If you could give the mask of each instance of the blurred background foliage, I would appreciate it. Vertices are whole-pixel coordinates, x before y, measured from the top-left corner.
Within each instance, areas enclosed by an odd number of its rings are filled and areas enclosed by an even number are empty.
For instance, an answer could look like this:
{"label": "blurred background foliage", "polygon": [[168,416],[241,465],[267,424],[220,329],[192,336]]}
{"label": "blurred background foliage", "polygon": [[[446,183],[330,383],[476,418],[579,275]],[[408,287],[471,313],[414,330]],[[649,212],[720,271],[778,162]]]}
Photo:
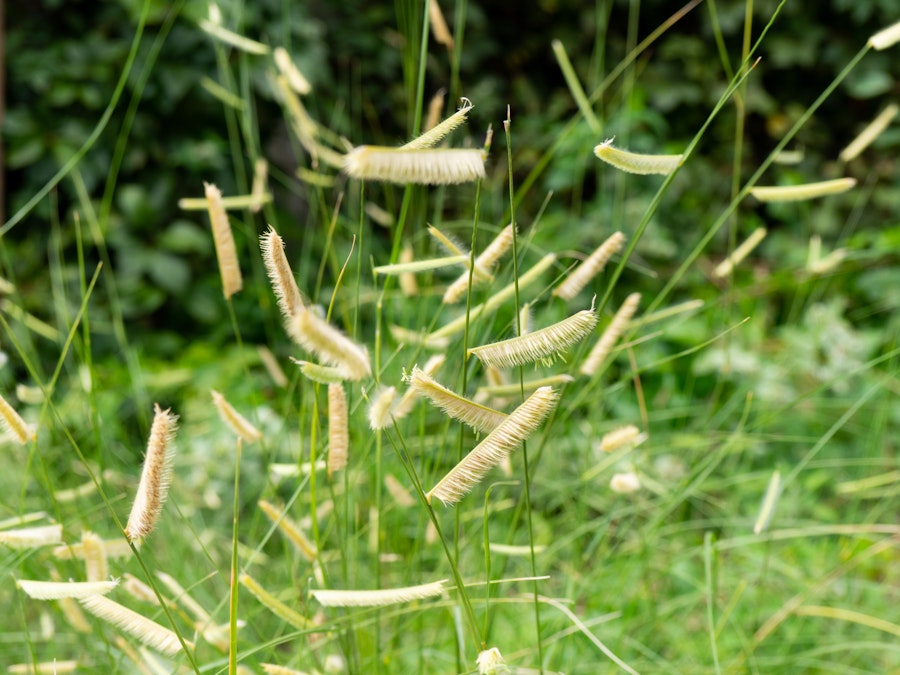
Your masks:
{"label": "blurred background foliage", "polygon": [[[197,27],[209,6],[197,0],[174,3],[152,1],[148,24],[122,98],[98,141],[66,179],[3,238],[3,276],[17,281],[17,300],[25,310],[54,324],[47,302],[53,282],[77,288],[75,211],[86,223],[85,205],[92,204],[106,243],[130,340],[155,358],[175,354],[200,337],[215,344],[232,340],[205,213],[178,210],[179,198],[201,196],[203,181],[216,182],[228,195],[247,191],[255,155],[269,159],[275,201],[267,216],[242,214],[235,236],[248,257],[267,219],[275,218],[290,247],[321,246],[321,239],[304,233],[326,228],[332,207],[293,175],[310,161],[293,140],[272,89],[267,59],[223,50],[226,62],[218,62],[213,40]],[[476,102],[467,133],[478,144],[489,124],[498,132],[509,104],[513,121],[513,160],[518,185],[556,143],[552,158],[517,208],[518,219],[526,228],[553,190],[540,224],[557,249],[587,251],[612,231],[638,221],[656,183],[631,181],[599,169],[590,149],[609,135],[638,151],[679,152],[705,119],[739,62],[747,3],[734,1],[699,3],[636,59],[634,68],[607,88],[594,106],[603,127],[599,134],[582,120],[570,130],[565,124],[578,113],[549,44],[561,40],[588,94],[642,40],[679,8],[661,0],[637,2],[542,0],[524,11],[500,0],[466,3],[459,76],[454,79],[447,48],[430,40],[425,92],[448,88],[447,111],[461,94]],[[3,130],[6,218],[18,211],[86,140],[112,98],[144,4],[139,0],[92,2],[48,0],[7,5],[7,90]],[[222,2],[224,25],[273,46],[285,45],[314,89],[304,101],[313,116],[352,142],[396,144],[411,136],[411,93],[422,23],[419,3],[309,2]],[[853,321],[882,321],[898,301],[897,243],[900,238],[897,152],[900,130],[896,124],[845,171],[861,180],[860,198],[781,208],[742,207],[737,238],[764,223],[770,230],[760,258],[802,266],[811,234],[821,234],[826,249],[847,246],[852,254],[832,281]],[[742,103],[747,115],[741,177],[746,180],[790,126],[874,32],[897,18],[892,1],[831,0],[812,4],[787,3],[765,42]],[[732,188],[735,112],[731,105],[719,118],[673,188],[640,245],[629,284],[655,289],[726,203]],[[871,53],[798,136],[793,148],[803,152],[800,164],[773,166],[762,182],[792,184],[840,175],[837,152],[898,93],[895,51]],[[798,281],[773,265],[738,271],[750,279],[755,293],[775,295],[772,311],[786,314]],[[507,211],[505,146],[498,133],[489,165],[484,217],[498,225]],[[262,340],[275,319],[265,285],[234,306],[247,340]],[[232,112],[209,91],[209,80],[226,86],[233,73],[247,74],[239,83],[258,123],[253,130],[238,129]],[[721,292],[702,275],[703,261],[686,277],[683,297],[713,298]],[[765,0],[753,3],[753,41],[779,3]],[[372,197],[395,214],[401,191],[379,186]],[[109,289],[91,298],[95,327],[102,326]],[[46,273],[49,255],[59,259],[67,273],[56,282]],[[457,5],[444,2],[444,14],[453,28]],[[727,251],[727,236],[723,231],[710,254]],[[117,176],[109,180],[119,142],[122,154]],[[69,292],[69,317],[78,309],[79,293]],[[341,216],[337,227],[353,231],[353,215]],[[88,271],[103,256],[88,246]],[[311,288],[317,269],[300,269]],[[94,344],[115,354],[115,340]]]}

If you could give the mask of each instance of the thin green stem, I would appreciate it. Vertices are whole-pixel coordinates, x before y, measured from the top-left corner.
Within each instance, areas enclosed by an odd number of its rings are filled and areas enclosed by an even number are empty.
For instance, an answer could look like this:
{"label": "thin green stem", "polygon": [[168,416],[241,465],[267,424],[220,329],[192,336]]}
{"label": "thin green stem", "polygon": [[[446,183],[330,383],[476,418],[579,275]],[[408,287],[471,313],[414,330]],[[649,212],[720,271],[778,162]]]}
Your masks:
{"label": "thin green stem", "polygon": [[[517,335],[522,335],[522,331],[519,293],[518,246],[517,226],[515,218],[515,195],[511,140],[511,115],[508,107],[504,128],[506,141],[508,177],[510,208],[513,237],[512,256],[514,268],[515,308]],[[524,494],[530,556],[531,571],[533,578],[537,576],[532,512],[530,471],[527,442],[522,441],[525,487]],[[539,668],[542,674],[544,671],[543,644],[541,632],[540,607],[538,585],[537,581],[532,581],[532,589],[534,616]],[[520,365],[518,369],[521,401],[525,399],[524,386],[524,369]]]}

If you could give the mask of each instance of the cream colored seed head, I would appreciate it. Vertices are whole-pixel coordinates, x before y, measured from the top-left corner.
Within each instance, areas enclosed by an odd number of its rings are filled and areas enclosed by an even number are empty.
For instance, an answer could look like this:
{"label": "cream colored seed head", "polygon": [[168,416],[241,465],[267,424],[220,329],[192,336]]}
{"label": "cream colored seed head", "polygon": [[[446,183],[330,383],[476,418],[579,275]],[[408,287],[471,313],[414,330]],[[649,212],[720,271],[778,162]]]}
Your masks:
{"label": "cream colored seed head", "polygon": [[212,398],[221,418],[233,432],[247,443],[252,443],[259,440],[262,436],[261,432],[244,417],[217,391],[211,390]]}
{"label": "cream colored seed head", "polygon": [[478,180],[485,177],[484,163],[486,158],[483,149],[417,149],[413,150],[371,146],[360,146],[353,149],[346,157],[344,163],[344,170],[352,178],[401,184],[422,184],[429,185],[456,184]]}
{"label": "cream colored seed head", "polygon": [[365,348],[349,339],[340,331],[305,307],[297,306],[295,310],[289,333],[300,345],[319,356],[322,361],[339,369],[349,380],[360,380],[372,374],[368,353]]}
{"label": "cream colored seed head", "polygon": [[375,394],[370,402],[368,412],[369,423],[372,430],[378,430],[383,429],[391,425],[392,421],[391,412],[391,407],[396,397],[397,391],[395,387],[390,386],[379,389]]}
{"label": "cream colored seed head", "polygon": [[608,238],[553,291],[554,295],[565,300],[572,300],[587,284],[593,278],[602,271],[609,259],[621,249],[625,241],[623,233],[617,231]]}
{"label": "cream colored seed head", "polygon": [[125,530],[126,537],[134,544],[139,544],[153,529],[160,516],[167,494],[172,475],[172,466],[175,450],[173,443],[177,426],[178,417],[169,410],[162,410],[157,403],[140,481],[133,506]]}
{"label": "cream colored seed head", "polygon": [[349,435],[347,403],[343,385],[339,383],[329,383],[328,388],[328,428],[329,436],[328,471],[329,478],[336,472],[345,468],[348,461]]}
{"label": "cream colored seed head", "polygon": [[476,356],[486,365],[502,369],[546,359],[579,342],[592,332],[596,325],[598,316],[593,308],[587,310],[583,310],[560,322],[536,331],[503,341],[469,349],[469,354]]}
{"label": "cream colored seed head", "polygon": [[638,476],[633,472],[628,472],[624,473],[616,473],[612,478],[610,482],[610,488],[615,492],[623,494],[631,493],[640,489],[641,485]]}
{"label": "cream colored seed head", "polygon": [[242,278],[235,245],[231,229],[219,189],[213,184],[204,183],[209,215],[221,277],[224,297],[228,299],[242,289]]}
{"label": "cream colored seed head", "polygon": [[684,158],[684,155],[656,155],[635,153],[614,148],[611,143],[615,139],[611,138],[593,148],[595,155],[602,160],[625,172],[644,175],[653,174],[668,175],[680,166]]}
{"label": "cream colored seed head", "polygon": [[847,177],[837,179],[790,186],[762,186],[751,188],[749,193],[761,202],[779,202],[808,200],[830,195],[839,194],[853,188],[857,183],[856,179]]}
{"label": "cream colored seed head", "polygon": [[517,408],[498,426],[427,493],[426,497],[430,502],[435,496],[446,505],[451,505],[456,503],[477,484],[481,481],[490,469],[503,461],[519,444],[533,433],[543,422],[555,406],[558,396],[551,387],[540,387]]}
{"label": "cream colored seed head", "polygon": [[284,241],[271,226],[268,231],[260,237],[260,248],[269,279],[277,300],[279,308],[284,319],[288,320],[294,316],[296,308],[304,304],[297,284],[284,251]]}

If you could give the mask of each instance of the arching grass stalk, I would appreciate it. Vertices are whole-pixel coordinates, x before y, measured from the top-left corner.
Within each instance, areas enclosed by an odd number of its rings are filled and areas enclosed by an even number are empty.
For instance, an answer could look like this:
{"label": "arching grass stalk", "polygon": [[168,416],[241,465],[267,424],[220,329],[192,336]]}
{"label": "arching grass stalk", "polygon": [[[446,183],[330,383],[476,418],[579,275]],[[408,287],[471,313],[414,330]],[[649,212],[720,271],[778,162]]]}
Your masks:
{"label": "arching grass stalk", "polygon": [[718,654],[715,624],[715,600],[718,596],[715,575],[715,567],[718,561],[718,553],[715,543],[715,536],[713,532],[708,531],[704,533],[704,560],[705,582],[707,613],[707,628],[709,633],[711,650],[713,658],[713,663],[716,675],[721,673]]}
{"label": "arching grass stalk", "polygon": [[240,463],[242,451],[242,440],[238,439],[236,445],[234,486],[232,546],[231,557],[230,592],[229,617],[229,675],[236,675],[237,667],[238,593],[238,580],[239,574],[238,563],[238,541],[239,535],[238,531],[240,504],[239,496],[240,480]]}
{"label": "arching grass stalk", "polygon": [[[617,65],[597,87],[587,99],[590,104],[595,103],[607,89],[637,57],[641,54],[662,35],[699,4],[703,0],[692,0],[667,19],[646,38],[642,41]],[[573,115],[561,131],[557,135],[549,150],[544,153],[519,186],[517,203],[524,199],[534,184],[547,167],[558,150],[563,147],[569,136],[581,121],[582,116],[580,111]]]}
{"label": "arching grass stalk", "polygon": [[[479,223],[481,191],[482,182],[479,178],[476,182],[476,195],[473,218],[472,236],[469,257],[468,273],[466,297],[466,311],[464,317],[464,332],[462,348],[462,361],[460,390],[465,396],[468,379],[467,353],[470,335],[470,325],[472,306],[472,288],[474,279],[476,240]],[[457,508],[454,512],[454,560],[459,560],[460,554],[460,512]],[[463,425],[459,425],[457,435],[457,461],[461,461],[464,456],[464,439],[465,429]],[[442,542],[446,548],[443,535],[440,530],[429,503],[428,509]],[[467,595],[464,601],[471,622],[476,621]],[[463,589],[461,577],[455,572],[454,578],[461,594],[466,593]],[[491,134],[489,129],[485,150],[487,154],[489,150]],[[483,637],[476,642],[478,650],[482,649],[484,645]],[[416,488],[421,490],[422,497],[427,502],[424,491],[418,484]],[[473,629],[476,633],[477,639],[477,625],[473,625]],[[463,649],[458,649],[457,654],[461,653]],[[462,668],[463,664],[459,663],[458,668]],[[455,570],[455,563],[451,563]]]}
{"label": "arching grass stalk", "polygon": [[412,483],[420,502],[426,510],[430,520],[434,526],[450,566],[455,583],[476,645],[479,650],[485,647],[484,637],[477,622],[471,602],[457,564],[458,559],[452,552],[431,504],[427,499],[425,491],[413,464],[398,426],[394,423],[393,428],[396,435],[396,441],[391,433],[385,432],[388,438],[398,455]]}
{"label": "arching grass stalk", "polygon": [[[683,153],[684,161],[667,176],[648,206],[632,237],[630,238],[619,263],[614,269],[604,294],[598,303],[597,309],[598,313],[604,309],[612,294],[613,290],[629,259],[658,208],[666,192],[683,165],[687,161],[712,122],[756,64],[748,64],[736,75],[688,146]],[[648,311],[654,309],[659,303],[659,296],[651,305]],[[683,273],[686,266],[679,269]]]}
{"label": "arching grass stalk", "polygon": [[[667,297],[686,271],[730,217],[777,156],[790,142],[799,131],[850,73],[871,48],[868,44],[861,48],[854,57],[810,106],[806,110],[748,180],[735,198],[730,203],[701,239],[646,310],[651,312]],[[690,153],[696,143],[692,142],[685,154]],[[630,250],[623,257],[623,264]],[[702,130],[708,127],[709,119]],[[646,227],[644,219],[641,224]]]}
{"label": "arching grass stalk", "polygon": [[[522,335],[520,304],[518,278],[518,243],[517,226],[515,216],[515,195],[511,143],[511,116],[509,106],[507,112],[507,118],[504,122],[504,128],[507,152],[507,161],[510,209],[510,221],[512,225],[513,240],[512,245],[515,309],[517,335]],[[529,458],[527,448],[527,441],[522,441],[523,454],[523,463],[525,483],[525,506],[530,554],[530,560],[532,576],[537,577],[532,516],[531,493],[531,486],[529,470]],[[543,647],[542,643],[538,586],[536,581],[532,581],[533,601],[539,669],[543,675]],[[521,364],[518,368],[521,401],[525,401],[524,384],[524,368]]]}
{"label": "arching grass stalk", "polygon": [[144,0],[133,40],[121,74],[106,109],[89,137],[64,165],[43,185],[0,229],[0,238],[4,235],[26,216],[60,181],[74,169],[85,155],[91,149],[106,127],[116,107],[131,73],[139,48],[151,5],[150,0]]}
{"label": "arching grass stalk", "polygon": [[513,486],[518,485],[518,481],[499,481],[488,486],[485,492],[483,515],[483,542],[485,561],[485,606],[484,627],[483,632],[486,637],[489,633],[490,603],[492,586],[491,581],[491,557],[489,532],[490,498],[491,493],[495,487],[504,486]]}
{"label": "arching grass stalk", "polygon": [[[125,326],[124,312],[119,292],[118,284],[113,273],[108,273],[103,276],[104,287],[109,296],[109,303],[114,337],[118,347],[123,355],[128,370],[132,393],[136,401],[137,415],[142,427],[149,427],[148,411],[150,407],[150,398],[146,387],[144,375],[134,349],[129,348],[128,339]],[[77,194],[80,208],[89,229],[92,240],[102,263],[110,271],[114,270],[101,223],[97,217],[86,185],[79,169],[75,168],[72,172],[71,179]],[[106,456],[101,455],[104,461]]]}

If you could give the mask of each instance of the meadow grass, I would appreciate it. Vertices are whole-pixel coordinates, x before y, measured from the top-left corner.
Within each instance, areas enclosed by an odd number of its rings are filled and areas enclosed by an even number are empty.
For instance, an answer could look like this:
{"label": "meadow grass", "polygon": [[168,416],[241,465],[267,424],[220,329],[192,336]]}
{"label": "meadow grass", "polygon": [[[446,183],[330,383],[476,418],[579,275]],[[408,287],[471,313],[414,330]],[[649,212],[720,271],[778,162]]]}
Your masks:
{"label": "meadow grass", "polygon": [[[898,427],[897,335],[854,325],[821,269],[765,240],[719,275],[712,270],[749,234],[740,217],[758,183],[800,130],[873,47],[867,43],[798,118],[759,166],[743,177],[743,99],[778,9],[752,42],[748,25],[738,64],[723,56],[722,96],[678,154],[616,154],[614,162],[664,174],[632,177],[596,160],[606,127],[618,128],[617,147],[629,147],[627,103],[636,85],[635,60],[683,16],[677,13],[630,52],[588,95],[561,43],[553,46],[577,111],[517,183],[517,106],[492,131],[461,126],[473,100],[456,116],[467,5],[458,2],[453,44],[442,47],[449,85],[447,123],[441,133],[423,136],[430,3],[398,3],[410,139],[392,147],[363,124],[335,131],[305,107],[299,72],[275,85],[301,170],[298,178],[272,171],[273,199],[215,195],[214,226],[235,251],[221,277],[244,273],[221,293],[230,321],[224,343],[202,341],[165,358],[142,350],[118,301],[118,270],[107,250],[115,170],[98,209],[80,181],[78,164],[98,134],[33,199],[29,209],[62,180],[79,196],[76,219],[51,224],[48,267],[55,297],[37,317],[25,312],[18,278],[1,317],[5,352],[21,374],[19,391],[2,391],[7,469],[0,480],[0,550],[3,570],[0,660],[14,672],[34,672],[55,659],[87,672],[554,673],[887,672],[900,667],[897,554],[900,472],[891,442]],[[730,192],[661,277],[643,253],[665,210],[679,208],[672,193],[708,140],[709,128],[733,106],[735,174]],[[230,30],[227,17],[212,15],[204,26],[217,57],[237,193],[251,195],[251,169],[262,159],[248,73],[262,62],[291,73],[283,52]],[[532,191],[578,132],[594,139],[579,150],[616,219],[572,250],[560,247],[557,225],[566,208]],[[141,477],[141,447],[162,442],[172,475],[168,500]],[[556,292],[603,241],[621,230],[614,247],[578,289]],[[124,581],[106,597],[34,584],[49,581],[99,582],[97,569]],[[275,205],[289,191],[310,203],[309,223],[294,224]],[[821,198],[833,209],[865,209],[873,194],[857,190]],[[126,514],[136,495],[154,511],[136,532]],[[152,424],[154,405],[178,421],[177,436]],[[263,329],[242,322],[245,305],[261,308]],[[77,259],[68,261],[59,232],[71,229]],[[775,289],[792,299],[776,321]],[[51,588],[54,600],[35,599],[25,591]],[[4,224],[4,233],[29,217],[25,209]],[[747,269],[754,258],[772,271],[758,276]],[[377,151],[377,166],[359,168]],[[866,174],[865,163],[841,167]]]}

